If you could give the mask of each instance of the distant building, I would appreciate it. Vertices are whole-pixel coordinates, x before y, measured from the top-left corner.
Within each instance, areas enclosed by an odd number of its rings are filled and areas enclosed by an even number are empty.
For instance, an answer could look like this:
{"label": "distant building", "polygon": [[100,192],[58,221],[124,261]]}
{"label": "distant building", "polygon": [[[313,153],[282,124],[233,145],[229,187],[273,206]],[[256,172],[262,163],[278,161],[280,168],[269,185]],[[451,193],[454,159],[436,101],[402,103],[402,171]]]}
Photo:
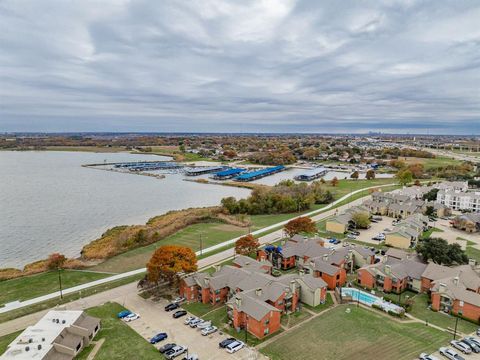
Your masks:
{"label": "distant building", "polygon": [[439,203],[455,210],[467,211],[476,212],[480,212],[480,192],[470,191],[453,190],[449,189],[440,190],[437,194],[437,203]]}
{"label": "distant building", "polygon": [[25,329],[8,347],[6,351],[0,358],[2,360],[21,359],[56,360],[70,360],[80,353],[83,348],[88,346],[100,329],[100,319],[86,315],[83,311],[71,311],[51,310],[36,324]]}

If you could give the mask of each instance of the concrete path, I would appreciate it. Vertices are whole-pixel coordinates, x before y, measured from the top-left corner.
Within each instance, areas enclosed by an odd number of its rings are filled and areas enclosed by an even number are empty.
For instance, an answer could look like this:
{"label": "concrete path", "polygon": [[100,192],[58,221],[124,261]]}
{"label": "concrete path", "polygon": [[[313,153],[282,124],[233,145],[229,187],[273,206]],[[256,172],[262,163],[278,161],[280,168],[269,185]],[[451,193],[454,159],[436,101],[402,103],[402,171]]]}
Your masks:
{"label": "concrete path", "polygon": [[93,360],[103,344],[105,340],[105,338],[101,338],[101,339],[95,342],[94,343],[94,347],[89,354],[87,358],[87,360]]}
{"label": "concrete path", "polygon": [[[365,200],[365,197],[356,200],[347,204],[340,206],[337,211],[332,208],[356,194],[369,189],[387,187],[396,184],[391,184],[379,185],[357,190],[346,195],[320,209],[304,214],[289,219],[252,232],[252,235],[258,235],[285,225],[290,220],[303,216],[310,216],[314,221],[318,221],[330,216],[334,215],[336,211],[340,212],[348,207],[359,204]],[[146,268],[141,268],[83,284],[62,290],[64,295],[78,292],[78,291],[135,275],[146,272]],[[0,309],[0,314],[32,305],[60,297],[60,292],[57,291],[52,293],[24,301],[20,301],[9,303]],[[199,269],[214,264],[233,256],[233,248],[232,248],[202,259],[198,261]],[[260,245],[276,241],[282,237],[282,230],[278,230],[259,238]],[[229,245],[233,245],[241,236],[210,247],[203,250],[203,254],[215,251]],[[195,254],[200,255],[199,250]]]}

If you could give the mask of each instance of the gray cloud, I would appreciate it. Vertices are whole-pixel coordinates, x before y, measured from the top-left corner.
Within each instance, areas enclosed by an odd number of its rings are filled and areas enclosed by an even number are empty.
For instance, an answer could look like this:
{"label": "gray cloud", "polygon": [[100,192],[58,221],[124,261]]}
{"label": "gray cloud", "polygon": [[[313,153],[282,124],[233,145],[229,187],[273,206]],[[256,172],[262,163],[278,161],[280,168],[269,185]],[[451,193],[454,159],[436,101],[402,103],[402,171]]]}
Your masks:
{"label": "gray cloud", "polygon": [[203,0],[185,2],[164,0],[54,1],[0,0],[0,131],[195,131],[362,132],[368,130],[400,132],[480,133],[480,4],[476,1],[323,1],[267,0],[233,1]]}

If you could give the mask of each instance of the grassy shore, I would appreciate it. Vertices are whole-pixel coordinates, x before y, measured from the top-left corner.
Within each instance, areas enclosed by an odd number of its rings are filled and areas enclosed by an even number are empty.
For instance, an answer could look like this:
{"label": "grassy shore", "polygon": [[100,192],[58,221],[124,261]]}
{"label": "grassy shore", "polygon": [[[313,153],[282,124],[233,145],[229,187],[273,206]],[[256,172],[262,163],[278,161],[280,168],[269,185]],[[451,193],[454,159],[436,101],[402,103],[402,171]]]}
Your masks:
{"label": "grassy shore", "polygon": [[[46,294],[54,292],[59,290],[59,273],[55,271],[47,272],[0,282],[0,306],[16,300],[22,301]],[[88,282],[104,278],[110,276],[109,274],[90,272],[90,271],[60,270],[62,285],[64,289]]]}

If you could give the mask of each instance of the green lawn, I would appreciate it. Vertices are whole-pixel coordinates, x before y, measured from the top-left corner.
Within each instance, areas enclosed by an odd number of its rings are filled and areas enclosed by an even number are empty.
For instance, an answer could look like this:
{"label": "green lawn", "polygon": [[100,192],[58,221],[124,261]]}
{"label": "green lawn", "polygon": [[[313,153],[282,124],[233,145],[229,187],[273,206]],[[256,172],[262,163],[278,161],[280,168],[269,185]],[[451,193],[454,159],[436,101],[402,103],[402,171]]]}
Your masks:
{"label": "green lawn", "polygon": [[[17,300],[23,301],[53,292],[59,290],[58,271],[53,271],[34,275],[28,276],[0,282],[0,305]],[[104,278],[110,276],[109,274],[89,272],[69,270],[62,270],[61,273],[62,286],[64,289],[88,282]]]}
{"label": "green lawn", "polygon": [[[122,321],[116,318],[116,314],[124,309],[121,305],[114,303],[107,303],[103,305],[86,310],[89,315],[97,317],[101,319],[101,329],[95,338],[95,341],[105,337],[105,341],[95,357],[95,360],[131,359],[158,359],[161,357],[157,349]],[[91,349],[85,349],[76,359],[85,359]]]}
{"label": "green lawn", "polygon": [[7,347],[22,331],[18,331],[14,333],[13,333],[0,337],[0,355],[1,355],[6,351]]}
{"label": "green lawn", "polygon": [[[418,294],[413,298],[414,302],[412,308],[409,312],[411,315],[421,320],[426,321],[435,325],[439,326],[443,328],[455,328],[456,317],[440,312],[436,312],[428,309],[428,301],[429,297],[425,294]],[[457,330],[461,332],[467,334],[474,332],[479,326],[467,321],[459,318]]]}
{"label": "green lawn", "polygon": [[290,328],[306,320],[312,316],[312,314],[304,309],[300,310],[293,313],[283,315],[281,319],[281,324],[287,328]]}
{"label": "green lawn", "polygon": [[[427,239],[431,237],[434,232],[444,232],[443,230],[438,228],[433,227],[428,230],[423,232],[422,237],[422,238]],[[434,236],[440,236],[439,234],[435,234]]]}
{"label": "green lawn", "polygon": [[142,273],[118,280],[106,283],[64,296],[63,299],[57,298],[52,299],[39,303],[33,305],[10,311],[0,315],[0,323],[1,323],[27,315],[43,310],[50,309],[58,305],[64,304],[82,298],[117,287],[138,281],[146,275]]}
{"label": "green lawn", "polygon": [[[363,308],[345,305],[340,305],[295,329],[262,348],[260,351],[274,360],[291,359],[314,360],[318,359],[327,360],[332,359],[339,360],[356,359],[360,360],[381,359],[410,360],[417,357],[419,353],[433,351],[451,339],[449,334],[421,324],[403,324],[390,319],[385,316]],[[350,308],[350,313],[346,313],[346,308]]]}
{"label": "green lawn", "polygon": [[[471,241],[467,241],[467,246],[465,251],[468,257],[476,260],[477,264],[480,263],[480,250],[476,248],[475,248],[472,246],[477,244]],[[459,238],[456,239],[463,240],[465,239]]]}

